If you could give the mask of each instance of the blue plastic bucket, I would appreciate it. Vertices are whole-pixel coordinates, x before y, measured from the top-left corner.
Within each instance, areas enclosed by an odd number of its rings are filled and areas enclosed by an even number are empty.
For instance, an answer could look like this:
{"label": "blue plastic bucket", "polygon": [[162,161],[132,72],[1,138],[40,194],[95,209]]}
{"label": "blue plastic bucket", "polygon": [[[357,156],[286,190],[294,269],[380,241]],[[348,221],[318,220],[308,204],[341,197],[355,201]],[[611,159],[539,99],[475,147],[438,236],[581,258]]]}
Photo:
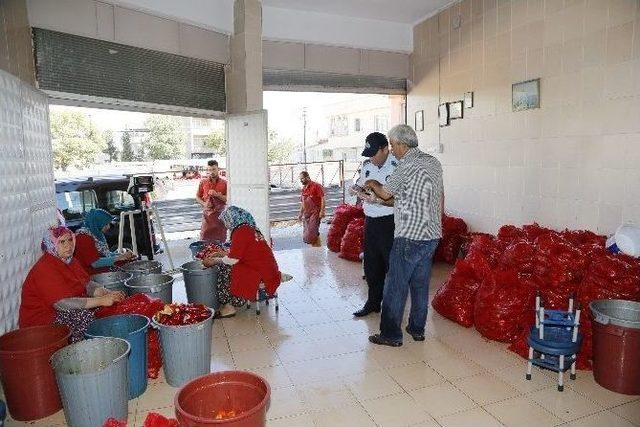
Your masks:
{"label": "blue plastic bucket", "polygon": [[129,355],[128,374],[129,399],[133,399],[143,394],[147,387],[147,359],[148,347],[147,338],[150,321],[146,316],[134,314],[127,314],[125,315],[117,315],[95,320],[89,326],[85,334],[87,338],[104,337],[113,337],[125,339],[130,344],[131,350]]}

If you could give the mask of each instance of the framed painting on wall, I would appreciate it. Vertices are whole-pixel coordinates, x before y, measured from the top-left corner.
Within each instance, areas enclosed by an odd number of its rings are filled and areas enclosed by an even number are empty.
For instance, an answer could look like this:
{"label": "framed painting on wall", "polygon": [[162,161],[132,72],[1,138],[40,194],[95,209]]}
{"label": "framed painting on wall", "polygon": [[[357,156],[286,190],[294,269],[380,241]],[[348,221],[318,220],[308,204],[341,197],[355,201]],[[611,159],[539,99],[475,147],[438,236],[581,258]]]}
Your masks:
{"label": "framed painting on wall", "polygon": [[416,111],[415,116],[415,128],[414,126],[415,131],[423,131],[424,129],[424,117],[423,110],[418,110],[420,111]]}
{"label": "framed painting on wall", "polygon": [[438,109],[439,125],[440,127],[444,127],[449,125],[449,107],[448,103],[443,103],[439,105]]}
{"label": "framed painting on wall", "polygon": [[515,112],[531,109],[540,108],[540,78],[536,79],[512,84],[512,110]]}
{"label": "framed painting on wall", "polygon": [[451,120],[458,119],[462,119],[463,117],[463,101],[458,101],[450,103],[449,104],[449,116]]}

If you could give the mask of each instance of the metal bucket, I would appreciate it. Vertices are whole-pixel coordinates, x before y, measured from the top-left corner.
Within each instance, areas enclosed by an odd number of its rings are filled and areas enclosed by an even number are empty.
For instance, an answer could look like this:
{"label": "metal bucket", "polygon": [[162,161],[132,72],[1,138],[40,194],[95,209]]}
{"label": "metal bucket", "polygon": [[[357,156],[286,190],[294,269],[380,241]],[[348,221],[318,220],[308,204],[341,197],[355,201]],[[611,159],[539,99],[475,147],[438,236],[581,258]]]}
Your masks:
{"label": "metal bucket", "polygon": [[165,274],[159,274],[153,273],[133,278],[127,281],[125,285],[131,295],[142,293],[147,295],[153,298],[157,298],[161,300],[166,304],[170,304],[172,301],[172,287],[174,279],[171,275]]}
{"label": "metal bucket", "polygon": [[205,268],[200,260],[185,263],[181,266],[187,295],[188,302],[202,304],[215,310],[218,310],[217,291],[217,279],[218,269],[214,267],[209,268]]}
{"label": "metal bucket", "polygon": [[609,324],[626,328],[636,329],[640,329],[640,303],[626,300],[597,300],[590,303],[590,308],[593,314],[595,321],[604,325]]}
{"label": "metal bucket", "polygon": [[122,315],[116,315],[98,319],[91,323],[85,333],[86,338],[107,337],[125,338],[131,347],[128,368],[129,399],[133,399],[143,394],[147,387],[147,360],[148,348],[147,339],[150,320],[145,316],[137,314],[126,314]]}
{"label": "metal bucket", "polygon": [[50,361],[54,370],[63,405],[66,422],[71,427],[102,426],[108,418],[123,420],[127,419],[128,413],[128,385],[127,376],[130,347],[129,343],[125,340],[117,338],[95,338],[70,345],[54,353]]}
{"label": "metal bucket", "polygon": [[122,271],[115,271],[113,272],[108,272],[97,274],[91,276],[91,280],[101,285],[105,288],[111,291],[121,291],[126,293],[127,291],[125,286],[125,282],[133,277],[133,274],[128,272]]}
{"label": "metal bucket", "polygon": [[133,278],[153,273],[158,274],[162,272],[162,265],[159,261],[151,260],[138,260],[126,264],[120,267],[121,270],[129,273],[133,274]]}
{"label": "metal bucket", "polygon": [[159,330],[162,351],[163,367],[167,383],[174,387],[180,387],[189,381],[200,376],[210,373],[213,315],[213,310],[209,318],[197,324],[182,326],[170,326],[159,323],[154,316],[153,323]]}

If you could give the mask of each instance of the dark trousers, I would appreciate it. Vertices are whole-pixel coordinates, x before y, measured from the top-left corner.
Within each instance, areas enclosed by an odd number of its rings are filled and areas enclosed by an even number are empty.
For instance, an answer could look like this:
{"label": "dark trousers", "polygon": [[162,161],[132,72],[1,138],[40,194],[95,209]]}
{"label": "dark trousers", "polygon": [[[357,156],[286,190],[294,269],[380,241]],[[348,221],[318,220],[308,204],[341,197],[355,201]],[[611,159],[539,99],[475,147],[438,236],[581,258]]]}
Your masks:
{"label": "dark trousers", "polygon": [[389,259],[394,237],[394,218],[392,214],[384,217],[365,217],[364,244],[364,270],[365,276],[368,286],[368,299],[365,305],[370,308],[379,309],[382,301],[385,279],[389,266]]}

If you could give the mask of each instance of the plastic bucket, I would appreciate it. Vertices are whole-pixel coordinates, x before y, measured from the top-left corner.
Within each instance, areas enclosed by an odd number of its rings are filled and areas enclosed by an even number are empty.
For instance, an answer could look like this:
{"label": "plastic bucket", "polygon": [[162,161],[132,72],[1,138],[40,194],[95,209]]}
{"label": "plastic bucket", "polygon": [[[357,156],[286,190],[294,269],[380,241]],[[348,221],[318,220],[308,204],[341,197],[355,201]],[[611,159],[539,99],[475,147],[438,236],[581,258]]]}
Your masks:
{"label": "plastic bucket", "polygon": [[159,330],[162,353],[163,367],[167,383],[174,387],[179,387],[191,380],[210,372],[213,316],[213,310],[210,317],[202,322],[191,325],[179,326],[169,326],[158,323],[154,316],[153,323]]}
{"label": "plastic bucket", "polygon": [[640,395],[640,303],[626,300],[598,300],[591,302],[590,307],[593,318],[593,371],[596,382],[609,390],[623,394]]}
{"label": "plastic bucket", "polygon": [[[222,426],[233,427],[266,427],[266,412],[270,397],[270,387],[264,378],[249,372],[239,371],[223,371],[200,377],[188,383],[175,395],[175,413],[180,426],[187,427]],[[220,416],[221,412],[230,417],[223,419],[216,419],[216,415]]]}
{"label": "plastic bucket", "polygon": [[138,260],[126,264],[120,267],[121,270],[132,274],[134,278],[140,276],[154,273],[158,274],[162,272],[162,265],[160,262],[153,260]]}
{"label": "plastic bucket", "polygon": [[631,225],[622,225],[616,230],[615,236],[616,246],[624,253],[633,257],[640,257],[640,227]]}
{"label": "plastic bucket", "polygon": [[211,268],[205,268],[200,260],[185,263],[181,266],[188,300],[189,303],[196,303],[205,305],[216,310],[218,309],[217,294],[217,279],[218,269],[213,267]]}
{"label": "plastic bucket", "polygon": [[56,325],[23,328],[7,333],[0,337],[0,375],[5,396],[10,413],[13,419],[20,421],[30,421],[46,417],[60,410],[62,406],[54,373],[48,361],[53,353],[68,345],[71,332],[66,326]]}
{"label": "plastic bucket", "polygon": [[105,288],[111,291],[121,291],[126,293],[127,291],[125,286],[125,282],[133,277],[132,273],[121,271],[117,271],[113,272],[109,272],[98,274],[91,276],[91,280],[101,285]]}
{"label": "plastic bucket", "polygon": [[114,418],[118,420],[126,420],[128,415],[128,384],[127,380],[129,345],[128,341],[118,338],[95,338],[70,345],[56,352],[51,358],[51,364],[54,369],[63,405],[66,422],[71,427],[85,427],[102,426],[108,418]]}
{"label": "plastic bucket", "polygon": [[147,387],[147,359],[148,349],[147,339],[150,320],[146,317],[142,315],[132,314],[117,315],[95,320],[89,327],[85,333],[86,337],[90,338],[103,337],[113,337],[126,339],[130,346],[130,350],[128,366],[128,377],[129,399],[133,399],[143,394]]}
{"label": "plastic bucket", "polygon": [[125,285],[131,295],[142,293],[147,295],[152,298],[156,298],[161,300],[166,304],[170,304],[172,301],[172,287],[174,279],[171,275],[165,274],[161,274],[151,273],[153,274],[142,275],[128,280]]}

